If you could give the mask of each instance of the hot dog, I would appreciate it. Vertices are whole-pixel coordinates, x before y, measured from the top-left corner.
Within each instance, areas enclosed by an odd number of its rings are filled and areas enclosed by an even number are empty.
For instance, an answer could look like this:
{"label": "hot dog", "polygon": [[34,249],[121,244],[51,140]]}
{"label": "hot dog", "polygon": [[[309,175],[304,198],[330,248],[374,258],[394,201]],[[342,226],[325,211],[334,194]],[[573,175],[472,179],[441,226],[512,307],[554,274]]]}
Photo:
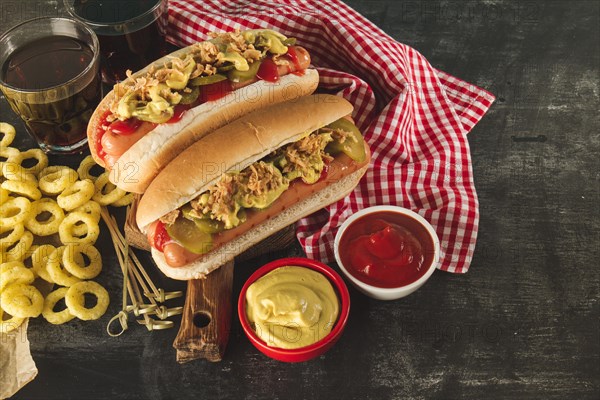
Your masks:
{"label": "hot dog", "polygon": [[97,107],[88,126],[88,140],[92,156],[98,163],[111,171],[110,180],[121,189],[141,194],[161,169],[183,149],[210,132],[255,109],[310,94],[315,90],[318,83],[318,72],[309,68],[311,57],[304,48],[295,45],[295,41],[271,30],[250,30],[216,35],[213,39],[192,45],[177,51],[153,63],[143,70],[128,75],[128,79],[116,85]]}
{"label": "hot dog", "polygon": [[139,201],[136,217],[138,227],[145,232],[152,247],[152,255],[159,268],[169,277],[183,280],[200,278],[266,237],[305,216],[344,197],[352,191],[366,170],[370,159],[370,151],[357,128],[345,117],[352,112],[352,105],[340,97],[329,95],[311,95],[254,111],[202,138],[179,155],[161,171]]}

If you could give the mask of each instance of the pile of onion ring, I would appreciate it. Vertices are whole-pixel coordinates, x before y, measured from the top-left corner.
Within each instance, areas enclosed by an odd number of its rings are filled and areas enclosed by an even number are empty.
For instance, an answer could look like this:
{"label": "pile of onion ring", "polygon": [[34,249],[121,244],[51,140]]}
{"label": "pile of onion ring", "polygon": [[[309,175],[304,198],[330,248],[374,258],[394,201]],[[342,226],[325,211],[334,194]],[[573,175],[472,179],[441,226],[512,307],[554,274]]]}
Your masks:
{"label": "pile of onion ring", "polygon": [[[94,245],[100,232],[99,225],[102,206],[124,206],[131,203],[133,196],[109,183],[106,173],[95,176],[89,171],[96,165],[91,156],[86,157],[75,170],[66,166],[49,166],[46,154],[40,148],[22,151],[10,146],[15,136],[14,127],[0,122],[0,249],[0,333],[15,330],[26,318],[42,316],[51,324],[62,324],[76,317],[82,320],[96,320],[104,314],[109,304],[109,295],[105,288],[93,281],[102,270],[101,255]],[[37,278],[60,286],[44,297],[33,283]],[[85,294],[96,296],[96,304],[90,307],[85,304]],[[56,304],[64,298],[65,309],[56,312]]]}

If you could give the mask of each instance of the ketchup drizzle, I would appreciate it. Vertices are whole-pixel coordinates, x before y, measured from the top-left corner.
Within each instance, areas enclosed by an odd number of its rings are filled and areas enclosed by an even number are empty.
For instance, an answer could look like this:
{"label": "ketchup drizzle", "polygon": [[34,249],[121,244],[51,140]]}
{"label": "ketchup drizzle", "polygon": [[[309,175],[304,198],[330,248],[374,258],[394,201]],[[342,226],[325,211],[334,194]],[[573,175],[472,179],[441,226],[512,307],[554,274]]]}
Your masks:
{"label": "ketchup drizzle", "polygon": [[322,170],[318,181],[326,180],[329,172],[329,163],[325,163],[325,164]]}
{"label": "ketchup drizzle", "polygon": [[292,62],[296,69],[296,72],[299,72],[301,70],[301,66],[295,46],[289,46],[287,54]]}
{"label": "ketchup drizzle", "polygon": [[96,152],[99,158],[105,161],[105,157],[107,153],[104,150],[101,142],[102,138],[106,132],[106,129],[108,125],[107,120],[108,116],[112,113],[110,111],[106,111],[101,117],[97,128],[96,141],[95,139]]}
{"label": "ketchup drizzle", "polygon": [[191,108],[191,104],[179,104],[174,107],[174,113],[170,120],[166,122],[169,123],[175,123],[181,120],[186,111],[190,109]]}
{"label": "ketchup drizzle", "polygon": [[278,81],[280,77],[279,76],[277,65],[273,61],[272,59],[266,58],[261,64],[257,73],[257,78],[264,80],[268,82],[274,83]]}
{"label": "ketchup drizzle", "polygon": [[153,247],[162,252],[164,251],[164,246],[172,241],[165,227],[164,223],[159,220],[155,229],[154,240]]}
{"label": "ketchup drizzle", "polygon": [[143,122],[136,118],[129,118],[123,121],[117,120],[111,123],[109,128],[113,133],[124,136],[130,135],[134,133],[138,129]]}
{"label": "ketchup drizzle", "polygon": [[201,88],[199,98],[199,104],[209,101],[214,101],[219,99],[225,96],[233,90],[230,80],[225,80],[216,83],[204,86]]}

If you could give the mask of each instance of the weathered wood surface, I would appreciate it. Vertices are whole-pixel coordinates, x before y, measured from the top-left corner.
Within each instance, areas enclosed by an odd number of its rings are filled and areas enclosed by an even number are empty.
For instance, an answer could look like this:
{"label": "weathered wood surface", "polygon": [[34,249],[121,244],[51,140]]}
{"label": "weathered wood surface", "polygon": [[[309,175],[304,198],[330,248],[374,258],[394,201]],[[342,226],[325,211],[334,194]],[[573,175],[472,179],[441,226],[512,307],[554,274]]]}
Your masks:
{"label": "weathered wood surface", "polygon": [[204,279],[188,280],[184,310],[178,334],[172,346],[176,349],[176,358],[179,363],[184,363],[199,359],[204,359],[214,362],[221,361],[225,352],[230,333],[232,316],[232,296],[234,261],[225,264]]}
{"label": "weathered wood surface", "polygon": [[[29,328],[33,354],[41,374],[14,398],[24,399],[78,399],[265,398],[380,399],[395,398],[474,399],[596,399],[600,397],[599,278],[600,241],[599,130],[599,4],[595,1],[347,1],[395,38],[421,51],[434,66],[493,91],[499,100],[469,136],[481,212],[480,233],[471,270],[463,277],[437,272],[425,287],[402,301],[384,302],[370,300],[351,289],[352,311],[346,331],[334,348],[325,356],[307,363],[290,365],[267,359],[250,345],[234,316],[227,351],[221,363],[198,361],[177,365],[172,344],[177,330],[150,332],[136,326],[116,340],[104,333],[105,320],[54,327],[41,320],[33,320]],[[56,12],[56,1],[1,1],[0,31],[21,19]],[[236,265],[233,292],[235,297],[254,268],[276,257],[301,254],[298,246]],[[109,288],[113,299],[108,315],[117,313],[121,279],[116,268],[107,268],[100,281]],[[185,289],[185,285],[155,276],[156,282],[167,288]],[[17,121],[2,100],[0,120]],[[107,266],[117,265],[108,243],[103,248]],[[542,135],[542,141],[521,140]]]}

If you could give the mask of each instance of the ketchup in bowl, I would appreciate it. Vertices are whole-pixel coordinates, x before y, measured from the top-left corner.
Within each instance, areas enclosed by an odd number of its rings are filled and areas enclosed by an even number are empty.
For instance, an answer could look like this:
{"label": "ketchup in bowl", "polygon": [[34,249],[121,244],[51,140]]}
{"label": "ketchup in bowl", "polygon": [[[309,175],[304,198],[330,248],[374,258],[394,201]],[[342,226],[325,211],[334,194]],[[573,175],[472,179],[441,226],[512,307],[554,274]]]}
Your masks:
{"label": "ketchup in bowl", "polygon": [[398,288],[415,287],[411,292],[417,288],[433,273],[439,257],[439,242],[432,227],[423,218],[409,210],[391,206],[379,206],[363,210],[349,218],[343,225],[336,238],[335,248],[336,258],[342,270],[359,290],[371,295],[371,287],[377,294],[386,293],[385,297],[372,296],[378,298],[386,299],[399,298],[392,296],[392,291]]}

